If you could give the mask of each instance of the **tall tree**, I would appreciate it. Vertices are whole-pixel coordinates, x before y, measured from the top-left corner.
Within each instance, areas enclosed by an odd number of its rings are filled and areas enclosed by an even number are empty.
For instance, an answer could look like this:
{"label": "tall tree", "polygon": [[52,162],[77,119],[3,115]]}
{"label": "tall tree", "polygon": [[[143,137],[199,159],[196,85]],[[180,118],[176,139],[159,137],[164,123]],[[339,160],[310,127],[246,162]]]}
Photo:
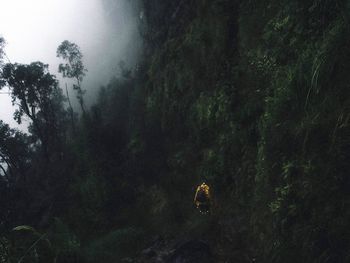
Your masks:
{"label": "tall tree", "polygon": [[48,66],[40,62],[34,62],[28,65],[22,64],[6,64],[3,69],[2,78],[5,83],[10,89],[13,104],[19,106],[14,115],[15,120],[20,124],[24,116],[30,118],[31,122],[29,129],[40,141],[45,154],[49,156],[49,148],[53,149],[58,146],[60,138],[60,134],[63,130],[61,126],[64,124],[64,118],[65,112],[63,106],[63,102],[64,98],[61,90],[58,86],[58,82],[54,76],[48,72]]}
{"label": "tall tree", "polygon": [[57,56],[63,59],[67,62],[59,64],[59,72],[63,74],[63,77],[74,79],[77,83],[73,84],[73,89],[77,91],[77,98],[83,112],[85,115],[85,110],[84,99],[83,97],[86,91],[82,89],[81,84],[85,75],[87,71],[82,61],[83,55],[78,45],[67,40],[66,40],[61,43],[57,49]]}

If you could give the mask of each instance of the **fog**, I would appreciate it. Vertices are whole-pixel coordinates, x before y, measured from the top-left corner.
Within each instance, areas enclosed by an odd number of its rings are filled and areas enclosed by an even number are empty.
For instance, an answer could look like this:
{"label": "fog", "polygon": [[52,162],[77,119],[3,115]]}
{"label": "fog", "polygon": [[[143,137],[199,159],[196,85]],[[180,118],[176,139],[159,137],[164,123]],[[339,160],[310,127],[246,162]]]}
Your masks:
{"label": "fog", "polygon": [[[84,55],[84,63],[88,71],[83,83],[83,88],[87,90],[86,101],[91,105],[100,86],[106,84],[111,77],[118,74],[118,62],[123,59],[129,67],[133,67],[137,61],[141,48],[141,42],[138,31],[139,11],[136,2],[128,0],[8,0],[0,0],[1,11],[0,22],[0,33],[7,42],[5,51],[9,60],[13,63],[29,63],[35,61],[41,61],[49,65],[50,72],[58,77],[62,85],[69,82],[61,79],[57,71],[60,60],[56,56],[56,49],[63,40],[68,40],[79,45]],[[5,94],[0,94],[0,118],[14,127],[18,127],[12,117],[14,110],[9,96]],[[74,92],[70,91],[71,100],[75,97]]]}

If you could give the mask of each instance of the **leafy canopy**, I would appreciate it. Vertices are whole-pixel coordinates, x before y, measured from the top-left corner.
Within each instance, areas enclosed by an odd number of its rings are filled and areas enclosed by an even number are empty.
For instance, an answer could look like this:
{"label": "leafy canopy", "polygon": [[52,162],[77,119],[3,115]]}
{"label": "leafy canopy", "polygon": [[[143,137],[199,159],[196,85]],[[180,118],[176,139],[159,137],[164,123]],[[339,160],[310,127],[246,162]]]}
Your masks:
{"label": "leafy canopy", "polygon": [[57,57],[64,59],[68,63],[61,63],[59,66],[59,72],[63,74],[63,77],[74,78],[81,82],[87,70],[85,68],[82,61],[83,56],[78,45],[69,41],[65,40],[61,44],[57,49]]}
{"label": "leafy canopy", "polygon": [[54,75],[51,75],[48,71],[48,65],[44,64],[41,62],[34,62],[28,65],[22,64],[6,64],[4,67],[2,76],[7,85],[11,88],[11,95],[13,104],[19,104],[20,108],[15,112],[15,118],[19,124],[24,114],[34,121],[35,121],[40,113],[48,109],[51,105],[51,101],[54,95],[55,91],[58,87],[58,83]]}

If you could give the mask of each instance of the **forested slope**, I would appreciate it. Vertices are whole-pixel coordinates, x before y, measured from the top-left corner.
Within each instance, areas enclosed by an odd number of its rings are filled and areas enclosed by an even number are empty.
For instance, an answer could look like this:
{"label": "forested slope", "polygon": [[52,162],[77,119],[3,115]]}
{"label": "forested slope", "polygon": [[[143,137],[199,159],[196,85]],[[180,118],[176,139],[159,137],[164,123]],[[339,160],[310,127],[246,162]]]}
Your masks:
{"label": "forested slope", "polygon": [[[62,93],[55,93],[53,105],[37,104],[43,114],[33,119],[31,134],[25,135],[1,123],[0,157],[8,161],[6,176],[1,178],[1,247],[3,262],[9,257],[15,263],[24,255],[28,262],[80,262],[155,262],[152,256],[145,260],[140,252],[160,239],[165,244],[203,241],[211,252],[205,257],[210,262],[348,262],[350,258],[349,208],[350,130],[350,91],[349,87],[350,53],[350,7],[348,1],[290,0],[247,1],[217,0],[190,0],[182,1],[160,0],[145,0],[142,4],[143,20],[139,23],[144,42],[143,55],[136,69],[129,69],[120,63],[120,76],[101,89],[97,103],[76,120],[76,128],[71,126],[69,111],[63,109]],[[196,185],[206,181],[212,190],[212,212],[208,215],[201,215],[192,204]],[[43,235],[36,249],[25,250]],[[32,229],[11,230],[19,225],[31,225]],[[178,262],[169,252],[168,262]],[[46,135],[38,133],[42,129],[51,131]],[[50,106],[61,109],[52,114]],[[18,234],[27,237],[18,241]],[[6,66],[2,73],[6,81],[6,71]],[[13,94],[20,100],[22,94]]]}

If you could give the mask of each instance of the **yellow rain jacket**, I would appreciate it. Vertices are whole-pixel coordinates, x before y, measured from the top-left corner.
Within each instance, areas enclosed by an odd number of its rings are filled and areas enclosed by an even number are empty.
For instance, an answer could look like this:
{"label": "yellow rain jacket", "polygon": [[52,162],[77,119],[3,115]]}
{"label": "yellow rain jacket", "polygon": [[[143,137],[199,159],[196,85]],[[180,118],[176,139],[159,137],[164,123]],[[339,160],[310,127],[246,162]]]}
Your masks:
{"label": "yellow rain jacket", "polygon": [[210,188],[207,184],[203,183],[202,184],[198,186],[196,191],[194,199],[194,203],[198,209],[199,208],[203,205],[208,206],[210,205]]}

